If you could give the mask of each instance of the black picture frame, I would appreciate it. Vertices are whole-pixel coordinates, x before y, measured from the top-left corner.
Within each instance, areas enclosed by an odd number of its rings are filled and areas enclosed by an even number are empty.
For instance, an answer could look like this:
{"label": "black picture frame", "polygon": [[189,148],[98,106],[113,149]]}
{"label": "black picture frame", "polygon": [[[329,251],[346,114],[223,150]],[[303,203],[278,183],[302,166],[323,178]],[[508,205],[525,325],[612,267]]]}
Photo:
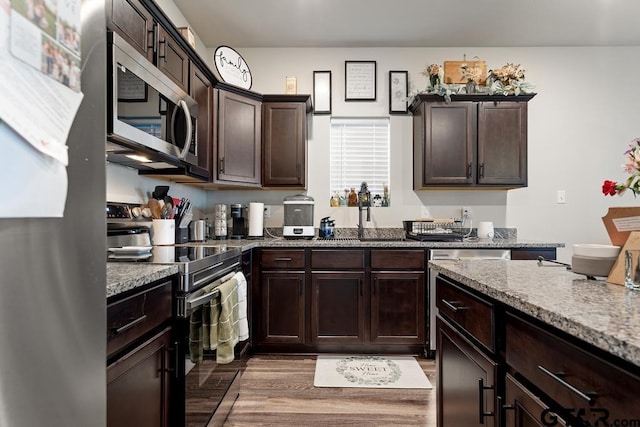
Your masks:
{"label": "black picture frame", "polygon": [[345,101],[375,101],[377,96],[376,78],[377,74],[377,61],[345,61]]}
{"label": "black picture frame", "polygon": [[408,71],[400,71],[394,70],[389,72],[389,114],[408,114]]}
{"label": "black picture frame", "polygon": [[331,78],[331,71],[313,71],[313,95],[314,115],[330,115],[332,111]]}

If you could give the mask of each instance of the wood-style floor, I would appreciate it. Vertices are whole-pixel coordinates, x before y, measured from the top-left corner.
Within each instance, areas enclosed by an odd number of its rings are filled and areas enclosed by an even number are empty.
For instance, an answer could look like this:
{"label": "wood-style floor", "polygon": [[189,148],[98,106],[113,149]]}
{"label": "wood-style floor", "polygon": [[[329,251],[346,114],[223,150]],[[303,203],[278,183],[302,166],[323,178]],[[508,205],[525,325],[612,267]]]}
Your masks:
{"label": "wood-style floor", "polygon": [[313,384],[315,369],[315,356],[252,356],[242,377],[239,395],[224,425],[229,426],[424,426],[436,426],[435,361],[416,357],[434,387],[430,390],[416,389],[325,388],[315,388]]}

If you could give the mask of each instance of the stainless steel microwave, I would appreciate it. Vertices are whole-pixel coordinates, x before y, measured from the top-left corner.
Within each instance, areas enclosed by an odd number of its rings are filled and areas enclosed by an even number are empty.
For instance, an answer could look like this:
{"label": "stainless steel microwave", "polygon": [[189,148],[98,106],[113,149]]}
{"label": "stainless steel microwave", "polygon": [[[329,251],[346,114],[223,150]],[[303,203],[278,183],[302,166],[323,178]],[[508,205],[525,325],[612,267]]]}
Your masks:
{"label": "stainless steel microwave", "polygon": [[[189,169],[193,167],[198,168],[198,153],[197,126],[198,105],[195,100],[116,33],[108,32],[108,61],[110,80],[109,87],[107,160],[144,170],[162,170],[174,167]],[[125,150],[109,150],[110,144],[120,147]]]}

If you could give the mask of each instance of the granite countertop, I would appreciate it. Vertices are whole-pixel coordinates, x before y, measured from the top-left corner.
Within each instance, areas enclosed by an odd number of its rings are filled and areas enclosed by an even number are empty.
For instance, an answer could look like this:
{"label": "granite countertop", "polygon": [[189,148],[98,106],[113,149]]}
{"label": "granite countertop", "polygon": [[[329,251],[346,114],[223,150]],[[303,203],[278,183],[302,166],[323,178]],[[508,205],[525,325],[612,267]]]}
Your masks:
{"label": "granite countertop", "polygon": [[[561,247],[565,244],[560,243],[528,241],[514,238],[502,239],[494,239],[490,241],[471,240],[460,242],[422,242],[414,240],[399,240],[366,241],[339,239],[330,240],[316,239],[286,239],[280,238],[250,239],[242,239],[210,240],[203,242],[191,242],[187,245],[217,246],[236,247],[243,251],[258,247],[281,248],[295,247],[302,248],[323,248],[327,247],[338,248],[368,247],[383,248],[420,248],[425,249],[434,248],[526,248],[530,247],[543,248],[552,248]],[[117,263],[107,262],[107,298],[128,290],[144,285],[171,275],[178,272],[178,267],[169,265],[159,265],[139,263]]]}
{"label": "granite countertop", "polygon": [[134,263],[107,262],[107,285],[106,294],[107,298],[112,297],[128,290],[133,289],[178,273],[178,267],[174,265],[165,265]]}
{"label": "granite countertop", "polygon": [[239,247],[244,251],[256,247],[298,247],[302,248],[329,247],[364,247],[387,248],[417,248],[428,249],[465,248],[552,248],[565,247],[564,243],[554,242],[544,242],[511,238],[501,239],[495,238],[489,241],[471,240],[448,242],[420,241],[408,239],[404,240],[399,239],[391,240],[366,240],[362,241],[355,239],[288,239],[277,237],[276,238],[254,239],[241,239],[213,240],[197,243],[193,242],[189,245],[205,245]]}
{"label": "granite countertop", "polygon": [[544,264],[540,267],[536,261],[516,261],[473,260],[469,261],[429,261],[431,268],[492,298],[610,353],[634,364],[640,367],[640,292],[630,290],[622,286],[609,284],[596,280],[587,280],[585,276],[576,274],[561,266]]}

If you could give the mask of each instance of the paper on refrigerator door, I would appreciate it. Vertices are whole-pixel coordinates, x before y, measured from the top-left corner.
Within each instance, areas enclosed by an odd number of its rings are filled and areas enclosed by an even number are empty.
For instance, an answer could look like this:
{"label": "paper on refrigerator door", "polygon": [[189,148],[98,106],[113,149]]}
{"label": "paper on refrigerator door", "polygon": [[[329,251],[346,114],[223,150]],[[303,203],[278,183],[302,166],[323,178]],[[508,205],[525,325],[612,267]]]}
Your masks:
{"label": "paper on refrigerator door", "polygon": [[[61,7],[55,0],[16,0],[13,10],[8,0],[0,0],[0,92],[4,98],[0,105],[0,118],[35,148],[39,151],[57,160],[65,166],[69,163],[66,142],[74,119],[83,97],[82,93],[74,91],[71,87],[80,88],[79,34],[65,41],[71,48],[64,47],[60,40],[60,28],[64,27],[60,17],[70,15],[68,9],[73,9],[74,4],[79,14],[80,0],[71,0]],[[45,8],[45,16],[43,25],[47,30],[38,30],[28,18],[31,14],[28,9],[37,5]],[[56,66],[52,63],[50,69],[47,60],[50,46],[59,46],[58,53],[63,55]],[[22,59],[17,59],[11,52],[12,42],[19,54]],[[50,9],[56,9],[57,15],[46,12]],[[15,33],[12,37],[10,30],[13,26]],[[51,37],[51,30],[55,36]]]}

